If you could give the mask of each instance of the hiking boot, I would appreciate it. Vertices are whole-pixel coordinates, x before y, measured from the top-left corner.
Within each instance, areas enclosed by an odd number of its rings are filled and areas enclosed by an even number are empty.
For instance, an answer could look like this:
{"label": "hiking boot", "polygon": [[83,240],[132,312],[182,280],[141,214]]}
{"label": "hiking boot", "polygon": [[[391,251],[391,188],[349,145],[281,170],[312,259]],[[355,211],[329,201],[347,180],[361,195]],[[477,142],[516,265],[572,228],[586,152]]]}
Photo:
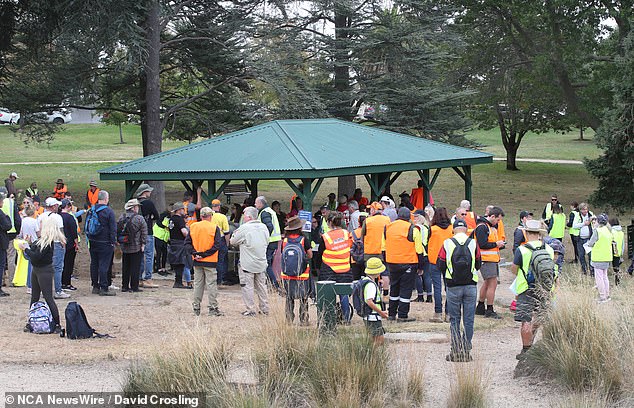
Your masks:
{"label": "hiking boot", "polygon": [[62,291],[58,292],[55,292],[54,297],[56,299],[65,299],[70,298],[70,296],[69,294]]}
{"label": "hiking boot", "polygon": [[[142,287],[147,288],[158,288],[159,286],[155,284],[154,284],[152,279],[146,279],[148,280],[144,280],[143,283]],[[141,286],[140,284],[139,286]]]}
{"label": "hiking boot", "polygon": [[423,295],[418,295],[416,299],[415,298],[414,302],[423,302],[425,301]]}
{"label": "hiking boot", "polygon": [[484,303],[485,302],[478,302],[478,303],[476,307],[475,315],[485,315],[485,311],[486,309]]}
{"label": "hiking boot", "polygon": [[116,292],[108,290],[100,290],[99,292],[99,296],[116,296]]}
{"label": "hiking boot", "polygon": [[209,316],[215,316],[217,317],[224,316],[224,312],[223,314],[218,308],[210,308],[209,311]]}
{"label": "hiking boot", "polygon": [[434,316],[428,320],[431,322],[434,323],[442,323],[444,322],[443,318],[442,313],[434,313]]}
{"label": "hiking boot", "polygon": [[201,313],[200,309],[193,309],[193,312],[195,316],[200,316],[200,312]]}
{"label": "hiking boot", "polygon": [[138,293],[139,292],[143,292],[143,290],[138,288],[136,289],[130,289],[130,292]]}
{"label": "hiking boot", "polygon": [[98,287],[93,287],[92,290],[92,294],[97,294],[97,296],[100,292],[100,288]]}
{"label": "hiking boot", "polygon": [[179,282],[175,282],[173,285],[173,288],[187,289],[186,288],[183,284]]}
{"label": "hiking boot", "polygon": [[256,315],[256,313],[252,311],[245,311],[241,313],[243,315],[241,316],[250,317],[255,317]]}
{"label": "hiking boot", "polygon": [[450,316],[447,314],[445,314],[444,317],[444,322],[449,323],[450,323]]}
{"label": "hiking boot", "polygon": [[10,296],[10,294],[0,289],[0,297],[3,297]]}
{"label": "hiking boot", "polygon": [[495,311],[491,310],[486,310],[485,314],[485,318],[490,318],[498,320],[502,319],[502,317],[498,315]]}
{"label": "hiking boot", "polygon": [[388,320],[390,321],[394,321],[396,320],[396,316],[388,316]]}
{"label": "hiking boot", "polygon": [[450,354],[446,355],[446,361],[453,362],[469,362],[473,361],[473,358],[471,357],[469,352],[463,353],[455,353],[451,352]]}
{"label": "hiking boot", "polygon": [[125,287],[120,290],[123,292],[127,292],[131,290],[129,288],[125,288]]}
{"label": "hiking boot", "polygon": [[527,356],[526,354],[529,349],[527,349],[523,348],[520,353],[516,355],[516,359],[519,360],[524,360]]}
{"label": "hiking boot", "polygon": [[428,295],[426,301],[426,303],[433,303],[433,297],[430,295]]}
{"label": "hiking boot", "polygon": [[416,321],[416,318],[412,317],[398,317],[396,322],[403,323]]}

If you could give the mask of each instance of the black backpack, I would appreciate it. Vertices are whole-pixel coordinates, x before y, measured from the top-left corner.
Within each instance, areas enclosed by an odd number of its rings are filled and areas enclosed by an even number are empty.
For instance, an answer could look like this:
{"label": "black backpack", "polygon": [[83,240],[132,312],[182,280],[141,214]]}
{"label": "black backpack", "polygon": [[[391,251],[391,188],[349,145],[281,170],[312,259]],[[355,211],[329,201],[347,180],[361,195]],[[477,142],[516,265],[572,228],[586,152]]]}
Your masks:
{"label": "black backpack", "polygon": [[353,241],[350,252],[353,260],[358,263],[362,263],[364,260],[364,240],[359,237],[357,237],[355,232],[353,229],[352,234]]}
{"label": "black backpack", "polygon": [[73,301],[69,302],[65,310],[66,330],[66,336],[70,339],[85,339],[95,337],[101,338],[113,336],[106,334],[99,334],[92,328],[88,322],[83,309],[77,302]]}
{"label": "black backpack", "polygon": [[364,290],[366,285],[373,282],[369,279],[362,278],[352,284],[352,305],[357,314],[358,315],[363,318],[369,315],[372,311],[365,301],[364,296]]}
{"label": "black backpack", "polygon": [[460,244],[455,238],[450,238],[456,246],[451,257],[451,263],[452,267],[451,276],[452,274],[451,283],[458,285],[465,285],[471,283],[473,279],[473,273],[472,269],[473,261],[471,252],[469,248],[469,245],[473,238],[467,238],[464,244]]}
{"label": "black backpack", "polygon": [[129,230],[129,224],[132,218],[132,217],[125,216],[125,217],[119,220],[117,224],[117,242],[122,245],[124,244],[128,244],[129,242],[130,231]]}

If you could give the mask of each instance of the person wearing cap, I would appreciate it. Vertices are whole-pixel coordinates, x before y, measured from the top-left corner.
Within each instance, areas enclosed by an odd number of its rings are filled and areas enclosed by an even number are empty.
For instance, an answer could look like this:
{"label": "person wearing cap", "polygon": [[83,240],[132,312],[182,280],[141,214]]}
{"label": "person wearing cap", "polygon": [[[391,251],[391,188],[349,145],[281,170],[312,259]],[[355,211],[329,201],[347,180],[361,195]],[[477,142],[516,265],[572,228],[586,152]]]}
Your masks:
{"label": "person wearing cap", "polygon": [[[7,233],[12,227],[11,220],[8,215],[1,211],[0,212],[0,270],[3,274],[7,263],[7,249],[9,242],[8,238]],[[5,200],[7,199],[4,193],[0,193],[0,206],[3,206]],[[0,285],[0,297],[10,296],[9,294],[3,291]]]}
{"label": "person wearing cap", "polygon": [[[370,215],[362,225],[361,236],[364,246],[364,260],[366,261],[371,257],[382,257],[382,253],[381,249],[383,233],[385,226],[391,222],[389,217],[382,215],[383,208],[381,204],[377,202],[373,202],[370,206]],[[389,271],[385,271],[381,274],[382,282],[381,281],[383,296],[386,297],[389,292]]]}
{"label": "person wearing cap", "polygon": [[142,183],[137,190],[136,197],[140,204],[140,213],[146,222],[148,232],[146,237],[146,241],[144,249],[144,255],[140,271],[140,279],[139,286],[146,288],[158,288],[158,285],[154,284],[152,277],[154,266],[154,247],[155,242],[153,234],[154,230],[154,224],[159,220],[159,214],[154,203],[150,198],[153,188],[148,184]]}
{"label": "person wearing cap", "polygon": [[97,183],[93,180],[91,180],[89,184],[89,188],[87,191],[85,199],[85,208],[89,209],[90,208],[97,203],[98,198],[98,194],[100,190],[97,185]]}
{"label": "person wearing cap", "polygon": [[268,265],[266,258],[266,250],[268,246],[269,238],[269,232],[265,225],[258,220],[258,210],[254,207],[248,207],[243,210],[244,223],[237,229],[233,233],[230,240],[231,246],[239,246],[240,252],[239,276],[243,299],[246,309],[242,314],[244,316],[256,316],[257,312],[254,299],[257,294],[259,301],[259,311],[267,316],[269,312],[268,297],[266,286],[266,269]]}
{"label": "person wearing cap", "polygon": [[32,182],[29,188],[26,189],[25,194],[28,197],[32,199],[34,197],[39,195],[39,191],[36,182]]}
{"label": "person wearing cap", "polygon": [[279,244],[282,239],[280,225],[277,218],[277,214],[268,206],[268,202],[264,196],[260,196],[255,199],[255,206],[259,212],[258,218],[267,228],[269,232],[269,243],[267,249],[267,275],[270,282],[279,293],[282,294],[281,287],[279,282],[272,267],[273,260],[275,252],[278,248]]}
{"label": "person wearing cap", "polygon": [[[168,226],[170,233],[170,237],[168,247],[168,262],[172,267],[175,273],[175,281],[172,288],[182,288],[186,290],[187,286],[183,284],[183,274],[186,262],[186,251],[184,246],[185,240],[189,233],[185,220],[185,209],[181,201],[173,203],[170,219]],[[214,257],[214,273],[217,260],[217,253]]]}
{"label": "person wearing cap", "polygon": [[[446,361],[459,362],[465,362],[472,361],[470,354],[474,329],[475,310],[477,298],[478,271],[481,266],[481,256],[476,241],[467,235],[468,226],[465,220],[456,220],[453,224],[453,237],[445,240],[438,254],[437,265],[445,279],[447,308],[450,319],[451,347],[450,352],[446,357]],[[461,271],[457,265],[469,265]],[[456,251],[458,247],[462,247],[460,251]],[[464,328],[461,330],[461,322]]]}
{"label": "person wearing cap", "polygon": [[[185,252],[191,255],[193,261],[194,275],[194,292],[192,305],[194,314],[198,317],[200,314],[201,304],[205,289],[207,287],[208,303],[208,312],[209,316],[223,316],[224,314],[220,311],[217,298],[218,291],[217,280],[217,273],[218,251],[221,243],[224,239],[219,227],[212,222],[213,210],[208,207],[202,207],[200,211],[201,221],[192,224],[190,233],[186,236],[184,246]],[[185,213],[181,203],[175,203],[176,212]],[[184,233],[187,231],[180,231]]]}
{"label": "person wearing cap", "polygon": [[329,193],[327,197],[328,199],[327,203],[323,204],[331,211],[335,211],[337,207],[338,203],[337,202],[335,193]]}
{"label": "person wearing cap", "polygon": [[114,211],[109,206],[109,193],[105,190],[101,190],[98,195],[98,201],[91,209],[87,218],[94,214],[98,218],[101,228],[96,234],[92,235],[87,234],[89,250],[91,261],[90,266],[92,290],[92,294],[96,294],[102,296],[116,296],[115,292],[109,289],[111,282],[109,274],[112,264],[114,253],[114,249],[117,242],[117,220]]}
{"label": "person wearing cap", "polygon": [[375,280],[387,269],[379,257],[370,257],[366,263],[365,270],[365,275],[361,279],[369,281],[363,287],[363,300],[369,309],[369,313],[363,317],[364,323],[369,335],[372,337],[374,346],[381,346],[384,342],[384,335],[385,331],[382,325],[382,318],[388,318],[388,314],[383,309],[381,291]]}
{"label": "person wearing cap", "polygon": [[[62,276],[64,267],[65,247],[64,243],[56,239],[53,246],[53,257],[54,279],[55,292],[53,296],[57,299],[62,299],[70,297],[70,294],[64,292],[62,286]],[[38,216],[38,222],[40,225],[40,230],[44,218],[50,218],[53,220],[63,234],[64,225],[62,217],[58,213],[59,208],[62,203],[53,197],[48,197],[44,204],[45,208],[42,214]]]}
{"label": "person wearing cap", "polygon": [[63,180],[63,179],[59,178],[61,179],[57,179],[56,184],[53,190],[53,197],[60,201],[64,198],[64,192],[65,194],[68,190],[68,189]]}
{"label": "person wearing cap", "polygon": [[[542,241],[541,234],[546,232],[539,220],[528,219],[524,228],[528,242],[518,247],[515,251],[511,271],[516,277],[514,287],[517,294],[517,305],[514,320],[521,323],[522,352],[515,357],[521,359],[533,344],[534,338],[542,319],[545,317],[552,288],[545,288],[546,294],[543,288],[535,287],[535,282],[529,282],[531,274],[530,265],[533,252],[539,249],[545,249],[554,260],[555,256],[553,248]],[[554,276],[556,280],[557,268],[555,266]]]}
{"label": "person wearing cap", "polygon": [[519,213],[519,220],[518,227],[515,228],[514,234],[513,253],[521,245],[525,244],[527,242],[525,226],[527,221],[532,219],[534,213],[524,210]]}
{"label": "person wearing cap", "polygon": [[119,238],[118,243],[121,247],[122,257],[122,292],[142,292],[139,286],[140,268],[143,262],[143,252],[146,241],[147,233],[147,224],[144,219],[139,213],[140,207],[140,202],[136,199],[132,199],[127,201],[124,207],[124,213],[119,218],[117,222],[117,229]]}
{"label": "person wearing cap", "polygon": [[2,275],[2,286],[6,286],[6,282],[8,277],[9,268],[9,264],[13,265],[13,269],[15,270],[15,263],[16,255],[15,248],[12,242],[15,239],[21,228],[22,220],[20,215],[19,206],[17,205],[14,197],[8,195],[8,191],[3,188],[5,187],[0,187],[0,193],[4,195],[5,198],[1,207],[3,213],[9,217],[11,223],[11,227],[7,232],[8,243],[7,254],[7,261],[4,267],[0,272]]}
{"label": "person wearing cap", "polygon": [[72,213],[72,201],[68,199],[63,199],[60,206],[61,210],[60,216],[62,217],[63,223],[63,230],[66,241],[64,256],[64,263],[61,280],[63,290],[68,290],[73,291],[77,289],[71,284],[71,277],[74,270],[76,255],[79,248],[79,240],[77,220]]}
{"label": "person wearing cap", "polygon": [[594,269],[595,282],[599,293],[599,297],[598,301],[601,303],[611,300],[610,295],[610,287],[607,272],[611,265],[613,260],[613,250],[612,248],[613,236],[611,228],[608,222],[608,216],[604,213],[597,215],[596,222],[596,228],[593,229],[592,235],[586,245],[592,248],[591,257],[591,265]]}
{"label": "person wearing cap", "polygon": [[15,180],[19,178],[17,174],[18,173],[12,172],[6,180],[5,178],[5,187],[7,191],[7,197],[10,198],[17,198],[18,194],[18,190],[16,189],[14,184]]}
{"label": "person wearing cap", "polygon": [[382,249],[389,273],[390,282],[389,299],[389,320],[396,320],[400,322],[416,321],[415,317],[409,317],[411,295],[414,288],[418,269],[422,267],[424,252],[421,232],[410,222],[411,212],[407,207],[400,207],[398,213],[398,219],[385,226],[382,241]]}
{"label": "person wearing cap", "polygon": [[221,211],[221,201],[217,199],[212,200],[211,207],[214,212],[212,218],[212,222],[216,224],[220,229],[223,235],[223,240],[220,241],[220,246],[218,250],[217,275],[217,280],[218,284],[225,284],[229,285],[231,283],[226,281],[228,270],[228,249],[230,237],[230,229],[228,219]]}
{"label": "person wearing cap", "polygon": [[380,203],[382,207],[382,214],[390,219],[391,222],[395,221],[398,218],[396,209],[395,208],[395,204],[393,200],[389,197],[388,196],[384,196],[380,199]]}
{"label": "person wearing cap", "polygon": [[284,263],[281,277],[286,294],[285,311],[286,320],[289,324],[293,322],[295,316],[294,312],[295,300],[299,300],[299,315],[300,325],[305,326],[309,325],[308,301],[311,291],[310,268],[308,261],[314,256],[311,247],[311,243],[303,236],[302,232],[304,221],[296,217],[290,217],[285,230],[285,237],[282,242],[282,252],[289,242],[297,245],[303,249],[305,254],[306,266],[303,272],[298,276],[290,276],[285,274]]}
{"label": "person wearing cap", "polygon": [[550,201],[545,206],[542,213],[542,221],[543,219],[550,228],[550,221],[555,207],[557,207],[561,208],[561,212],[563,213],[563,207],[559,201],[557,195],[553,194]]}
{"label": "person wearing cap", "polygon": [[348,196],[347,194],[343,194],[338,197],[338,205],[336,209],[337,212],[341,212],[342,213],[348,210]]}
{"label": "person wearing cap", "polygon": [[361,226],[369,215],[365,212],[359,212],[358,222],[360,226],[350,232],[352,240],[351,257],[351,268],[353,280],[359,280],[363,276],[363,272],[365,267],[365,263],[363,260],[357,261],[353,258],[353,251],[356,242],[357,247],[363,251],[363,240],[361,236],[362,227]]}

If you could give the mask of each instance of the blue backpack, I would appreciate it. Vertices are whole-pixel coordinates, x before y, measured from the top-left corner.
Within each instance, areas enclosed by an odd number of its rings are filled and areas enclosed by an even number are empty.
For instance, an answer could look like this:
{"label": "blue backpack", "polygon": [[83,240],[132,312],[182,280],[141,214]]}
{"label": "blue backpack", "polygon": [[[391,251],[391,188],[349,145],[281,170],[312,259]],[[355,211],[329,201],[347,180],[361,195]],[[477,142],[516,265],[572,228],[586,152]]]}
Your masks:
{"label": "blue backpack", "polygon": [[28,315],[28,321],[27,328],[30,332],[38,334],[49,334],[54,332],[55,326],[51,312],[46,302],[38,301],[31,306]]}
{"label": "blue backpack", "polygon": [[101,232],[102,228],[98,215],[99,212],[107,207],[105,205],[95,209],[95,206],[91,207],[86,216],[85,227],[85,232],[87,237],[96,236]]}
{"label": "blue backpack", "polygon": [[282,273],[287,276],[294,277],[298,277],[303,274],[307,266],[304,247],[303,246],[303,242],[304,238],[300,236],[297,238],[286,238],[284,241],[281,260]]}

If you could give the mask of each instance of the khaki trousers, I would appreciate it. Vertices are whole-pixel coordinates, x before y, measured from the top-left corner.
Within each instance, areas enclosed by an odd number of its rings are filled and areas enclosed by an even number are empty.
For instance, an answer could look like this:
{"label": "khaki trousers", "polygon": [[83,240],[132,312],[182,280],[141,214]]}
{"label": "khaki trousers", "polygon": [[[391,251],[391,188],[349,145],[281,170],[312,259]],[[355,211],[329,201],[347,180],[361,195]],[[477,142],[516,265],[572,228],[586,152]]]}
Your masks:
{"label": "khaki trousers", "polygon": [[205,290],[205,286],[207,287],[208,301],[208,306],[209,310],[218,308],[217,296],[218,292],[216,279],[217,275],[216,268],[205,266],[194,266],[194,270],[195,274],[194,279],[194,297],[192,305],[194,310],[200,310],[203,295]]}
{"label": "khaki trousers", "polygon": [[243,300],[248,312],[257,312],[254,296],[257,295],[259,299],[259,310],[265,314],[269,312],[268,297],[268,292],[266,286],[266,276],[265,272],[254,273],[245,271],[240,266],[239,271],[239,276]]}

